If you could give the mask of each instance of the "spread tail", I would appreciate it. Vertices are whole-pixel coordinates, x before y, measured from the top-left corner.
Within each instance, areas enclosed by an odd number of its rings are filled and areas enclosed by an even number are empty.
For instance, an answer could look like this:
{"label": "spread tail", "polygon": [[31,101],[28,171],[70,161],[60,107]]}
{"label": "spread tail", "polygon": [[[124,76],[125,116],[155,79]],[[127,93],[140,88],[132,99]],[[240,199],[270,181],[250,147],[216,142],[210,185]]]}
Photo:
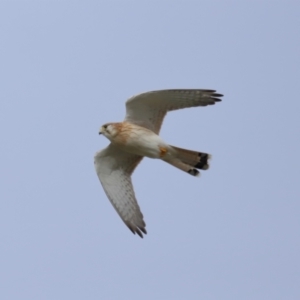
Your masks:
{"label": "spread tail", "polygon": [[194,176],[198,176],[201,174],[200,173],[197,169],[205,170],[209,169],[209,159],[212,157],[209,154],[201,152],[184,149],[172,146],[171,146],[175,151],[174,158],[170,160],[165,161],[176,167]]}

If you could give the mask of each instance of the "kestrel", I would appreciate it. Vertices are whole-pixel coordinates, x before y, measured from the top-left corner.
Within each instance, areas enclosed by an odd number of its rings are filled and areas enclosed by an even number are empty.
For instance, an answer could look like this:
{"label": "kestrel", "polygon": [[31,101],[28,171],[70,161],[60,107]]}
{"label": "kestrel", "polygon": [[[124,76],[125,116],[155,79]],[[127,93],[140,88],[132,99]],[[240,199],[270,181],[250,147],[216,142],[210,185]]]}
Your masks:
{"label": "kestrel", "polygon": [[168,111],[191,107],[212,105],[220,101],[223,95],[219,94],[214,90],[196,89],[180,89],[176,90],[163,90],[147,92],[134,96],[127,100],[126,105],[126,112],[125,121],[118,123],[106,123],[101,128],[99,134],[102,134],[111,141],[108,147],[96,153],[94,158],[95,168],[101,183],[107,196],[123,221],[134,234],[136,233],[141,237],[147,233],[145,227],[146,225],[143,219],[143,215],[137,202],[131,180],[131,175],[136,167],[145,155],[145,157],[160,159],[193,176],[199,176],[199,171],[196,169],[207,170],[209,167],[209,161],[210,155],[206,153],[184,149],[172,146],[167,143],[158,135],[164,118]]}

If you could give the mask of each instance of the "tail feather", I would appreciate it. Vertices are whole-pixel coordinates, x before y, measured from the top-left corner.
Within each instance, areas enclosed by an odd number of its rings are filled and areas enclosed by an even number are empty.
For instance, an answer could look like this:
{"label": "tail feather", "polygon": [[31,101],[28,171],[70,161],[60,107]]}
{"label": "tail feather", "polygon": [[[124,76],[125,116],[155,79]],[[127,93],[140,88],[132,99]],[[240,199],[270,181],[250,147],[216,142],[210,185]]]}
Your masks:
{"label": "tail feather", "polygon": [[188,173],[193,176],[198,176],[201,174],[200,173],[197,169],[205,170],[209,169],[209,160],[212,156],[206,153],[200,152],[184,149],[169,145],[175,151],[171,151],[172,155],[170,156],[164,157],[163,160],[177,168]]}
{"label": "tail feather", "polygon": [[176,158],[180,160],[182,162],[197,169],[205,170],[209,169],[209,160],[211,157],[211,155],[206,153],[189,150],[176,147],[172,146],[172,148],[176,150]]}
{"label": "tail feather", "polygon": [[195,168],[185,163],[178,159],[175,158],[171,160],[164,160],[167,162],[177,168],[183,171],[188,173],[193,176],[200,176],[200,172]]}

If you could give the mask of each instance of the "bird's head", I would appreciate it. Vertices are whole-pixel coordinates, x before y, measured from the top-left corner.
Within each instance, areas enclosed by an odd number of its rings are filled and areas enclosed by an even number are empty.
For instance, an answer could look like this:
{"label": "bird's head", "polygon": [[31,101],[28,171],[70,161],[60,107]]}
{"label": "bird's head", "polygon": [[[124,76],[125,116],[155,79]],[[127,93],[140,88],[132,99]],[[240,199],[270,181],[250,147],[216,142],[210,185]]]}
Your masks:
{"label": "bird's head", "polygon": [[110,140],[111,140],[117,135],[119,130],[118,129],[118,125],[117,127],[115,123],[107,123],[100,127],[100,129],[99,134],[103,134],[104,136]]}

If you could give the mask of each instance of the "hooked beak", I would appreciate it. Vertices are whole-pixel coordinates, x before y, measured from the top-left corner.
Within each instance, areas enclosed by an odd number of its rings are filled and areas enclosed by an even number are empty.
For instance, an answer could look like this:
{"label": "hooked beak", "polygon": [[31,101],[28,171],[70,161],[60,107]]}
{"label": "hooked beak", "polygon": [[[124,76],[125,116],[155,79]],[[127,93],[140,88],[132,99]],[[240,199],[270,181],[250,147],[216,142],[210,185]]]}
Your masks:
{"label": "hooked beak", "polygon": [[102,130],[103,132],[103,130],[102,126],[99,132],[99,135],[103,134]]}

